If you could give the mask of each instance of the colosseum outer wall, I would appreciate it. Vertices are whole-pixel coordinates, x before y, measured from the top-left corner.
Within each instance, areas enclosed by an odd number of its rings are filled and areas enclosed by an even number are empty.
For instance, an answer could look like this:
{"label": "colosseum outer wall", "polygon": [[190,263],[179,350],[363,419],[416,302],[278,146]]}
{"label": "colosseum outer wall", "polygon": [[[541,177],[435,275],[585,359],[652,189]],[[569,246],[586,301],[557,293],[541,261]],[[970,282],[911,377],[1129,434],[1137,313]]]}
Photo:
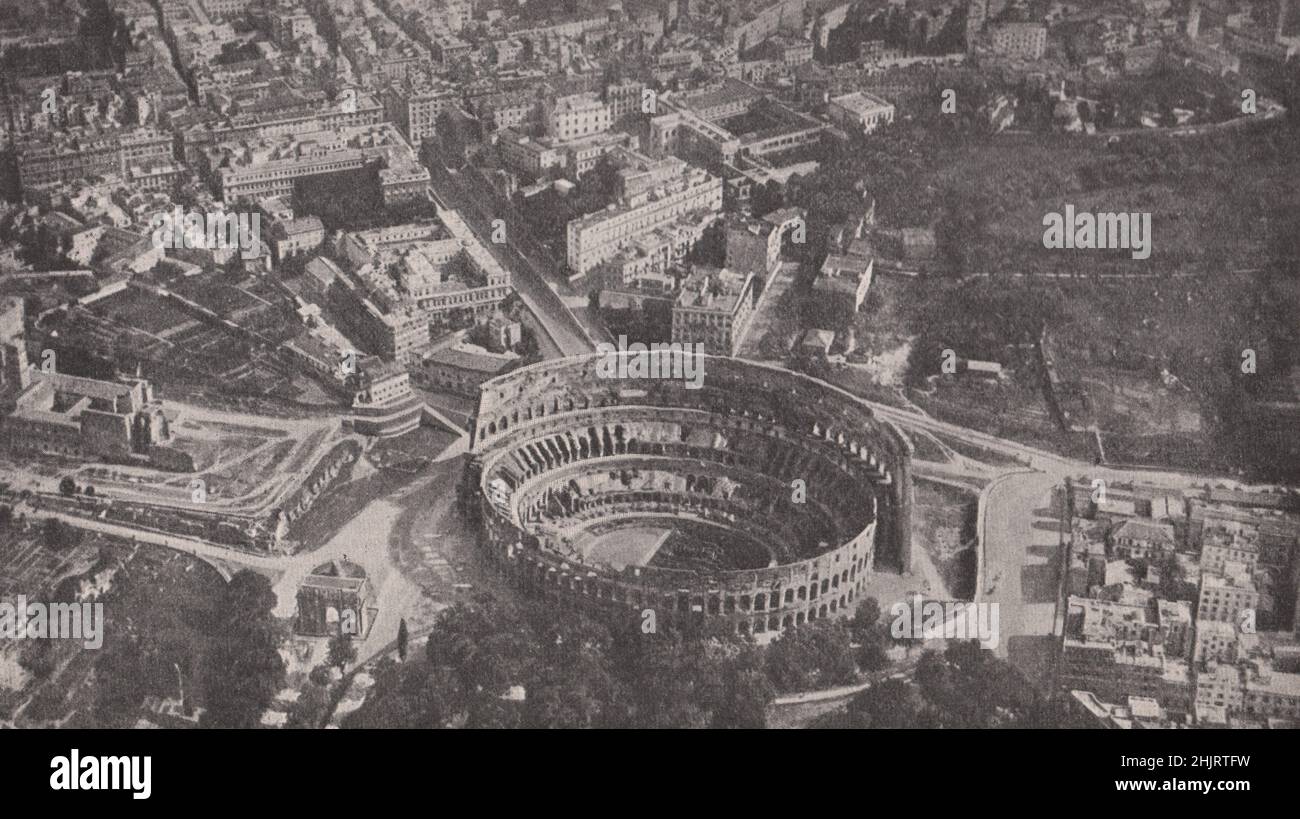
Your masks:
{"label": "colosseum outer wall", "polygon": [[[705,357],[704,389],[690,390],[671,380],[605,380],[596,376],[597,355],[542,362],[484,383],[471,429],[474,457],[467,476],[481,520],[483,542],[493,560],[522,584],[569,604],[654,610],[659,617],[704,614],[725,618],[738,633],[762,634],[850,610],[872,572],[877,542],[890,551],[906,570],[910,561],[911,447],[901,435],[854,396],[821,381],[770,366],[727,358]],[[646,566],[630,566],[620,571],[575,560],[553,551],[495,499],[489,473],[510,447],[532,445],[548,434],[585,427],[602,414],[620,418],[632,410],[657,412],[659,408],[712,415],[726,428],[747,429],[797,442],[845,469],[861,470],[875,482],[878,507],[874,521],[846,542],[810,558],[762,569],[702,573]]]}

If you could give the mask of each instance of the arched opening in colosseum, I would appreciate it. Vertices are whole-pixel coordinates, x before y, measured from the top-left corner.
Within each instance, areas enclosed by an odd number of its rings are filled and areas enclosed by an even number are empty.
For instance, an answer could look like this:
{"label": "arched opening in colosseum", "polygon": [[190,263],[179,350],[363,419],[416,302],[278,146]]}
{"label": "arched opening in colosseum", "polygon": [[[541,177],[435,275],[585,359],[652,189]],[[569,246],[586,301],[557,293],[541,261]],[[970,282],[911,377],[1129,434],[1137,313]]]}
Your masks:
{"label": "arched opening in colosseum", "polygon": [[[476,438],[483,440],[509,432],[518,443],[485,464],[483,481],[508,490],[484,511],[500,516],[509,509],[526,532],[542,536],[533,548],[558,551],[577,576],[559,580],[539,564],[517,562],[512,573],[519,581],[568,586],[587,599],[641,606],[646,599],[665,612],[728,617],[736,631],[771,632],[846,611],[862,590],[868,574],[877,504],[895,512],[877,490],[902,450],[885,438],[882,465],[869,449],[881,443],[869,412],[844,409],[843,401],[795,390],[796,377],[779,379],[763,394],[751,379],[724,372],[702,392],[687,394],[661,385],[635,396],[635,407],[607,384],[574,384],[575,370],[555,363],[544,374],[557,385],[550,390],[512,374],[516,407],[498,405],[495,415],[481,419]],[[672,583],[662,592],[644,595],[605,580],[609,567],[622,572],[633,565],[672,570],[682,575],[648,573],[636,583]],[[795,474],[826,490],[814,503],[794,507],[778,490]],[[566,426],[555,417],[522,436],[522,422],[558,412],[591,409],[592,426]],[[734,557],[750,549],[745,540],[756,541],[762,560],[742,567],[751,576],[726,575],[742,569]],[[886,518],[875,532],[884,542],[897,536]],[[708,592],[703,582],[737,589],[735,593]],[[599,537],[609,544],[602,552],[586,548]],[[516,532],[503,520],[500,533],[514,541]],[[656,419],[651,407],[679,407]],[[584,465],[586,460],[613,457],[625,460]],[[560,601],[576,602],[567,593],[554,595]],[[761,570],[788,567],[780,573],[762,574]],[[493,441],[475,449],[492,453]],[[626,539],[631,529],[640,529],[633,542]]]}

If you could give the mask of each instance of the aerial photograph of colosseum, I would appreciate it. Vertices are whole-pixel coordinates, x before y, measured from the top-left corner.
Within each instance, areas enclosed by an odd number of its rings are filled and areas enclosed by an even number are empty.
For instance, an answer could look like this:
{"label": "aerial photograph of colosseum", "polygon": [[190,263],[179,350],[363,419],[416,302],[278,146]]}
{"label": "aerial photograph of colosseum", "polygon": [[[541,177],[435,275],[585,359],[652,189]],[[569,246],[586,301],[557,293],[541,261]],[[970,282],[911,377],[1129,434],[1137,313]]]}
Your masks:
{"label": "aerial photograph of colosseum", "polygon": [[0,0],[0,727],[49,729],[602,728],[1244,729],[1300,728],[1300,119],[1300,0]]}

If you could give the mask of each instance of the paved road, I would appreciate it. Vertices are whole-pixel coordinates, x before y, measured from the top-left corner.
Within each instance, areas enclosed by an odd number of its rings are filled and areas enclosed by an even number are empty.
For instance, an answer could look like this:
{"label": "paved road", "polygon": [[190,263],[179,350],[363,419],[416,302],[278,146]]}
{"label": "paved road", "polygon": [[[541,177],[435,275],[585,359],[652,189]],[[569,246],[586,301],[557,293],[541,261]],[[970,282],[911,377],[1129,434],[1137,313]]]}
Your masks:
{"label": "paved road", "polygon": [[[379,635],[380,645],[395,638],[398,620],[409,602],[419,597],[419,590],[394,569],[386,543],[400,508],[388,498],[370,503],[328,542],[318,549],[293,555],[278,556],[247,553],[199,539],[160,533],[20,504],[15,511],[33,517],[56,517],[79,528],[175,549],[211,562],[228,577],[230,568],[254,568],[273,577],[278,601],[276,615],[283,617],[293,616],[296,605],[296,592],[303,578],[318,565],[345,556],[365,568],[373,586],[377,591],[376,599],[383,601],[386,593],[391,592],[371,633]],[[467,437],[461,436],[434,459],[435,463],[459,458],[467,449]],[[399,498],[419,490],[437,478],[436,474],[421,479],[400,493]]]}
{"label": "paved road", "polygon": [[163,546],[193,555],[210,563],[228,577],[230,567],[251,567],[271,573],[283,570],[289,558],[247,553],[225,546],[194,538],[162,533],[65,513],[46,507],[38,508],[25,503],[15,505],[15,514],[23,513],[29,518],[57,518],[71,526],[128,540]]}
{"label": "paved road", "polygon": [[[590,333],[566,306],[548,282],[546,274],[536,259],[524,256],[514,240],[500,245],[491,241],[493,219],[507,219],[508,215],[494,209],[495,201],[467,192],[459,174],[453,174],[438,161],[426,161],[432,180],[431,192],[440,209],[440,217],[446,216],[447,209],[454,210],[489,252],[511,273],[512,284],[560,356],[577,355],[594,351],[595,345]],[[523,228],[507,222],[507,238],[526,235]],[[539,343],[546,340],[539,336]]]}
{"label": "paved road", "polygon": [[[1055,564],[1059,537],[1051,492],[1069,476],[1094,476],[1116,481],[1140,480],[1166,486],[1186,488],[1220,480],[1155,470],[1127,471],[1098,467],[943,422],[918,413],[871,403],[880,417],[907,429],[935,432],[1006,455],[1014,455],[1028,462],[1032,468],[1002,475],[987,493],[984,526],[985,571],[977,592],[978,601],[999,603],[1001,637],[999,651],[1035,679],[1049,655],[1058,568]],[[345,555],[366,567],[377,590],[381,613],[367,646],[385,646],[395,635],[398,619],[420,599],[420,590],[392,562],[385,544],[401,509],[390,499],[380,499],[367,506],[318,551],[290,556],[251,555],[195,539],[135,530],[124,526],[62,514],[57,516],[76,526],[166,546],[198,556],[220,566],[249,566],[273,575],[279,603],[277,614],[291,616],[299,582],[316,564]],[[466,450],[464,436],[436,458],[440,461],[458,457]],[[424,478],[407,491],[418,491],[428,484]],[[51,514],[44,509],[31,514]]]}
{"label": "paved road", "polygon": [[1004,476],[989,487],[985,495],[982,574],[976,592],[976,602],[998,604],[1000,640],[995,652],[1004,659],[1009,659],[1031,679],[1043,679],[1050,653],[1059,578],[1059,521],[1053,503],[1053,491],[1059,484],[1054,476],[1041,472],[1023,472]]}

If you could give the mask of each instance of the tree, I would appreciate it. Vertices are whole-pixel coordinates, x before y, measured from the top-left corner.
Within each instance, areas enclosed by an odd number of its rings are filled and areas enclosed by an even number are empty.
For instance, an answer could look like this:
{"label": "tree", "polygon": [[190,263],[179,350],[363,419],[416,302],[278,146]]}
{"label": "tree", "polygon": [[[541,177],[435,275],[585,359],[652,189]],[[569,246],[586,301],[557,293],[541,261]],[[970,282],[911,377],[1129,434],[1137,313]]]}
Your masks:
{"label": "tree", "polygon": [[80,531],[67,525],[57,518],[47,518],[42,529],[42,541],[44,546],[52,550],[62,550],[70,548],[80,543]]}
{"label": "tree", "polygon": [[301,695],[291,708],[285,724],[287,728],[318,728],[330,703],[330,693],[328,687],[312,684],[306,687]]}
{"label": "tree", "polygon": [[874,634],[860,644],[856,657],[856,662],[861,670],[869,672],[879,671],[889,666],[889,658],[879,636]]}
{"label": "tree", "polygon": [[487,597],[480,597],[473,604],[459,603],[440,612],[426,646],[427,657],[434,666],[454,670],[464,691],[483,691],[495,696],[517,682],[529,657],[531,638],[526,624],[514,611]]}
{"label": "tree", "polygon": [[264,711],[285,683],[286,665],[278,650],[284,638],[283,629],[273,615],[276,599],[269,578],[245,568],[232,577],[218,603],[212,619],[207,625],[216,642],[205,661],[204,689],[207,708],[202,721],[205,726],[239,728],[255,727]]}
{"label": "tree", "polygon": [[759,729],[766,728],[767,708],[776,695],[775,689],[762,667],[756,650],[730,663],[727,671],[723,700],[714,711],[713,728],[726,728]]}
{"label": "tree", "polygon": [[922,727],[920,703],[911,685],[905,681],[891,679],[872,686],[852,699],[847,708],[850,726],[856,728],[907,728]]}
{"label": "tree", "polygon": [[134,723],[137,710],[141,705],[148,690],[139,682],[144,675],[145,658],[137,640],[133,635],[127,635],[126,639],[109,648],[95,664],[96,693],[95,704],[95,716],[101,724],[111,727],[129,727]]}
{"label": "tree", "polygon": [[762,185],[754,186],[752,194],[751,207],[754,216],[761,217],[781,208],[785,205],[782,185],[775,180],[770,180]]}
{"label": "tree", "polygon": [[217,643],[206,659],[205,692],[207,709],[201,721],[204,727],[252,728],[257,726],[262,714],[285,683],[286,665],[278,650],[282,635],[275,623],[264,622],[248,625]]}
{"label": "tree", "polygon": [[846,684],[854,679],[856,664],[851,647],[851,636],[844,624],[833,622],[818,622],[786,630],[768,648],[765,660],[767,673],[778,690],[785,692],[804,690],[813,687],[827,687]]}
{"label": "tree", "polygon": [[250,625],[270,619],[277,603],[277,599],[270,581],[267,577],[249,569],[244,569],[233,575],[218,606],[218,631],[227,632],[231,630],[239,630],[241,623]]}
{"label": "tree", "polygon": [[64,476],[59,483],[59,491],[62,496],[69,497],[77,494],[77,485],[71,476]]}
{"label": "tree", "polygon": [[381,661],[374,671],[375,683],[363,705],[344,719],[343,726],[347,728],[444,728],[461,712],[462,693],[451,671],[435,668],[427,662],[398,663]]}
{"label": "tree", "polygon": [[403,617],[400,621],[397,639],[397,649],[399,657],[404,662],[407,656],[409,636],[407,623]]}
{"label": "tree", "polygon": [[865,635],[875,632],[880,620],[881,610],[879,603],[875,597],[866,597],[861,600],[850,622],[850,627],[857,639],[861,641]]}
{"label": "tree", "polygon": [[342,671],[357,658],[357,651],[350,634],[341,632],[330,639],[328,647],[328,658],[330,665],[338,667]]}
{"label": "tree", "polygon": [[26,640],[19,656],[19,666],[39,679],[46,679],[53,671],[56,664],[56,653],[53,647],[56,641],[48,640]]}

